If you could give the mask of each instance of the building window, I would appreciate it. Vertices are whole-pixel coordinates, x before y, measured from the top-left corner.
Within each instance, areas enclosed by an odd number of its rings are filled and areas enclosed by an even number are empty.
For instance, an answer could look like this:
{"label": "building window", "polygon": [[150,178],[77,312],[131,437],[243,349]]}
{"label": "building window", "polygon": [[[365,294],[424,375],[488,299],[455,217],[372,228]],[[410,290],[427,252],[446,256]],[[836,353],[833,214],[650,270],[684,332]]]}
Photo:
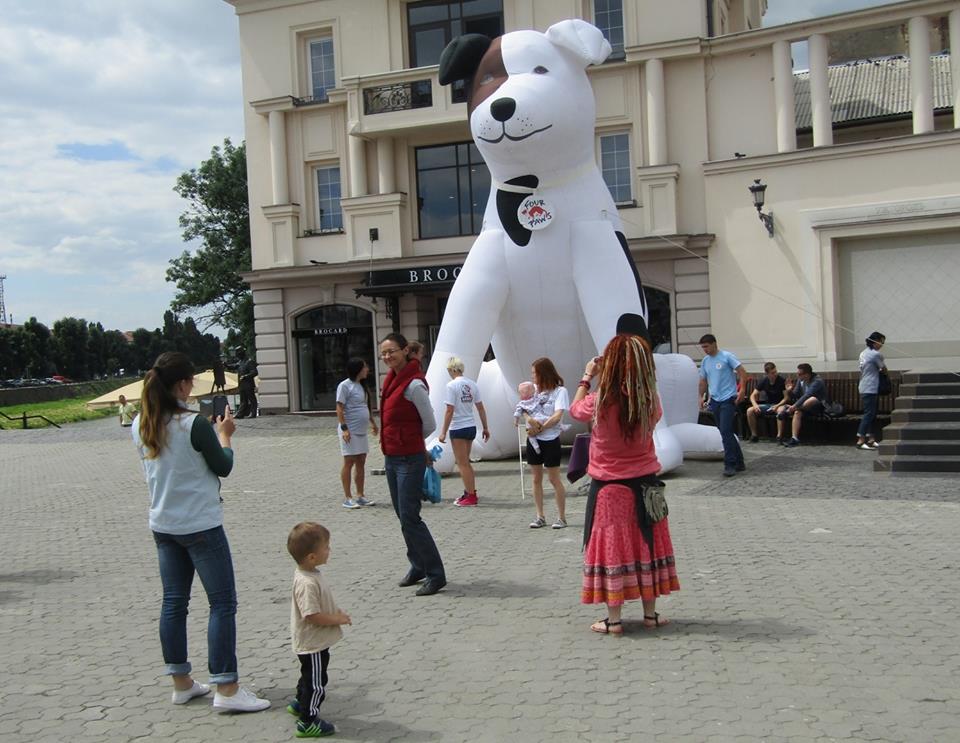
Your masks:
{"label": "building window", "polygon": [[316,168],[318,215],[317,223],[321,232],[343,231],[343,222],[340,202],[341,196],[341,190],[340,171],[339,167]]}
{"label": "building window", "polygon": [[611,45],[613,51],[608,59],[613,60],[625,59],[624,45],[624,29],[622,0],[594,0],[594,23],[602,32]]}
{"label": "building window", "polygon": [[311,95],[314,102],[324,102],[328,100],[328,91],[336,87],[334,58],[332,37],[328,36],[309,41],[309,70],[311,85]]}
{"label": "building window", "polygon": [[416,154],[419,238],[444,237],[479,234],[490,189],[490,177],[488,169],[475,145],[471,143],[456,144],[418,148]]}
{"label": "building window", "polygon": [[620,204],[632,202],[633,198],[632,194],[629,137],[628,133],[619,133],[600,136],[601,173],[615,203]]}
{"label": "building window", "polygon": [[492,38],[503,34],[503,0],[425,0],[420,2],[412,2],[407,5],[407,20],[409,39],[410,67],[418,67],[438,64],[441,52],[454,37],[470,33],[482,34]]}

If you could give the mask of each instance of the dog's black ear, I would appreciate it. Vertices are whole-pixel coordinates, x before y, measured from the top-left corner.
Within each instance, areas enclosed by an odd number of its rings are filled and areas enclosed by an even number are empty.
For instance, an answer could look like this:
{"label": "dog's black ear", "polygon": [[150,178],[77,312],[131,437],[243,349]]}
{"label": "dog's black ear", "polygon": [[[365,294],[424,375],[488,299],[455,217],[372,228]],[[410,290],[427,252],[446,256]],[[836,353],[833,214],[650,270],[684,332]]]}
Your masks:
{"label": "dog's black ear", "polygon": [[491,39],[486,36],[478,34],[466,34],[453,39],[442,52],[439,63],[439,84],[446,85],[461,80],[471,80],[483,56],[491,44]]}

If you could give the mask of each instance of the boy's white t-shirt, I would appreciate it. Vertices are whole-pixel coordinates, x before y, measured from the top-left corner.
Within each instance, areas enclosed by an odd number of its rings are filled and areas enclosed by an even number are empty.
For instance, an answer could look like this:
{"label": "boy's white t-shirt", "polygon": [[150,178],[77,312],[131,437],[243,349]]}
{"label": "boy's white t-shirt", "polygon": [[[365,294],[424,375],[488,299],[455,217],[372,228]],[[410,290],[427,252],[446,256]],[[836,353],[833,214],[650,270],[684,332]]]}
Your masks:
{"label": "boy's white t-shirt", "polygon": [[319,570],[307,571],[298,567],[294,575],[291,608],[291,635],[293,651],[297,654],[313,653],[327,649],[343,637],[340,625],[315,625],[306,621],[304,617],[318,613],[332,614],[339,610],[331,592]]}
{"label": "boy's white t-shirt", "polygon": [[[565,387],[561,386],[546,392],[537,392],[537,399],[540,404],[540,411],[548,418],[553,415],[557,410],[569,410],[569,396]],[[562,415],[560,420],[557,424],[546,429],[537,434],[537,439],[541,441],[550,441],[558,438],[563,430],[563,420]]]}
{"label": "boy's white t-shirt", "polygon": [[459,376],[446,384],[446,404],[453,407],[453,416],[450,426],[450,430],[456,430],[476,426],[474,415],[475,404],[482,402],[477,384],[473,381],[463,376]]}

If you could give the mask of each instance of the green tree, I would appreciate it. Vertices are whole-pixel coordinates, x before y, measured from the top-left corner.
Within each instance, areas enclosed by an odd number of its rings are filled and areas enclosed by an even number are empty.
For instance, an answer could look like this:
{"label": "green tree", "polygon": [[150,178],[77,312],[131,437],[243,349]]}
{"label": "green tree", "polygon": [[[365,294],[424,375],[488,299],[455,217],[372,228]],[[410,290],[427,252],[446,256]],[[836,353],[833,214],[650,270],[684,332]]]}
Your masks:
{"label": "green tree", "polygon": [[135,373],[139,368],[134,359],[133,347],[124,333],[118,330],[109,330],[104,332],[104,374],[115,375],[122,368],[128,373]]}
{"label": "green tree", "polygon": [[239,273],[251,270],[251,259],[245,145],[235,146],[226,138],[222,147],[214,147],[209,158],[198,167],[180,175],[174,190],[189,203],[189,207],[180,217],[179,221],[184,241],[200,240],[202,246],[192,252],[186,250],[178,257],[171,260],[166,279],[175,284],[177,291],[171,306],[174,312],[189,311],[201,321],[204,329],[217,325],[240,334],[250,353],[254,352],[253,309],[251,291],[240,277]]}
{"label": "green tree", "polygon": [[22,341],[22,329],[0,327],[0,378],[4,379],[21,377],[23,370],[21,349]]}
{"label": "green tree", "polygon": [[90,322],[88,326],[87,351],[87,365],[89,374],[98,376],[106,373],[106,363],[104,330],[102,324],[98,322],[96,323]]}
{"label": "green tree", "polygon": [[70,318],[64,318],[54,323],[53,330],[53,337],[55,344],[55,355],[58,367],[63,374],[76,380],[86,380],[89,376],[89,368],[88,345],[89,336],[88,325],[84,319]]}
{"label": "green tree", "polygon": [[32,377],[45,377],[55,372],[56,368],[53,361],[55,355],[56,343],[49,329],[32,316],[20,329],[20,348],[22,372]]}

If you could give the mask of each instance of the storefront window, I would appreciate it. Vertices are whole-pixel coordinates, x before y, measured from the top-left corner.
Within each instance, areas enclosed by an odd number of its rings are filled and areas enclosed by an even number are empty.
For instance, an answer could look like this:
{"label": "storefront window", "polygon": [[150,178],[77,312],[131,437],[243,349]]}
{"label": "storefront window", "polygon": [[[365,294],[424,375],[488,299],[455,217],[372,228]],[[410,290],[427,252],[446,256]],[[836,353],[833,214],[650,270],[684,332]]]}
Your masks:
{"label": "storefront window", "polygon": [[[371,370],[375,370],[373,321],[370,311],[349,305],[329,305],[311,310],[296,317],[292,334],[297,346],[300,399],[300,410],[334,410],[336,406],[335,394],[337,386],[346,376],[346,362],[353,357],[363,358]],[[375,374],[371,374],[369,384],[371,399],[375,399]]]}

